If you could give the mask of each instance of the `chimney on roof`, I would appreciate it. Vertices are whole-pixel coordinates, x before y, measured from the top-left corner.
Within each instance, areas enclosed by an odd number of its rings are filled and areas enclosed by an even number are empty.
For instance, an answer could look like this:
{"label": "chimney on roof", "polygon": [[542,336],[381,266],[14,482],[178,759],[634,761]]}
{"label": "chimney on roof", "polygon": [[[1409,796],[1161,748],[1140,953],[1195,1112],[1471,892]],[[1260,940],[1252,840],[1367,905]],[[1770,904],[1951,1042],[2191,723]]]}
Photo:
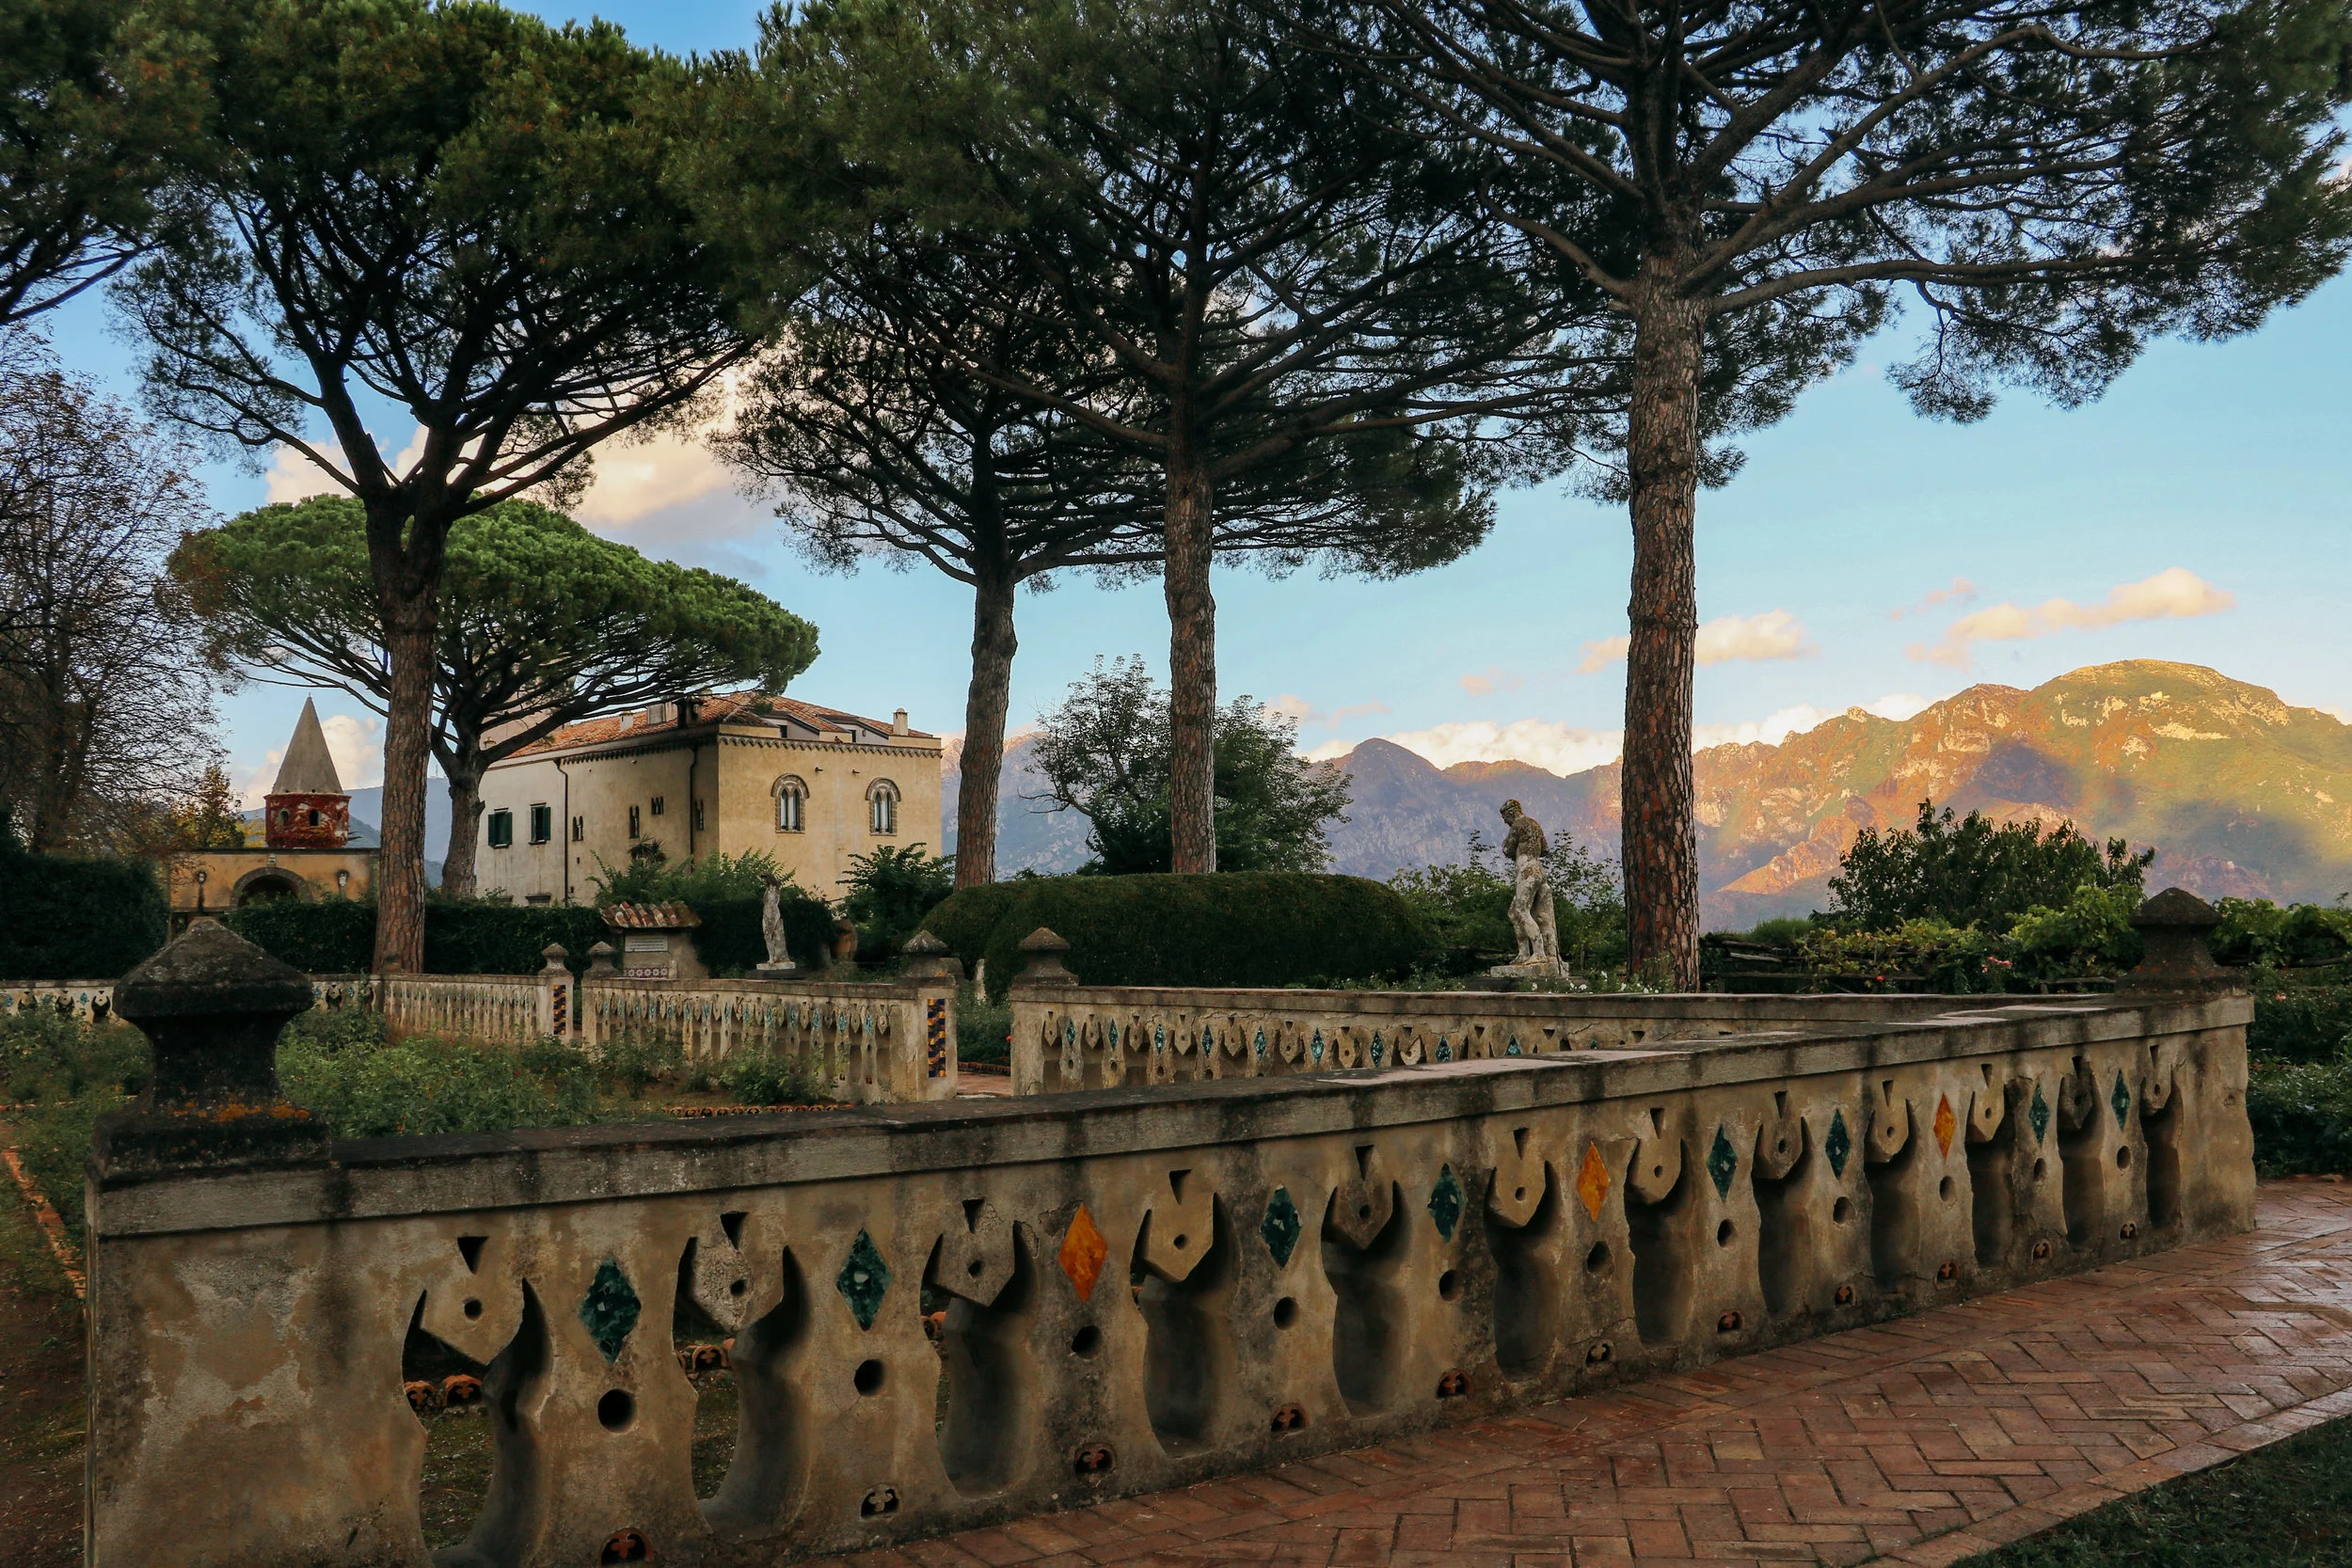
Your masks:
{"label": "chimney on roof", "polygon": [[908,711],[902,707],[894,710],[891,733],[895,736],[903,736],[909,734]]}

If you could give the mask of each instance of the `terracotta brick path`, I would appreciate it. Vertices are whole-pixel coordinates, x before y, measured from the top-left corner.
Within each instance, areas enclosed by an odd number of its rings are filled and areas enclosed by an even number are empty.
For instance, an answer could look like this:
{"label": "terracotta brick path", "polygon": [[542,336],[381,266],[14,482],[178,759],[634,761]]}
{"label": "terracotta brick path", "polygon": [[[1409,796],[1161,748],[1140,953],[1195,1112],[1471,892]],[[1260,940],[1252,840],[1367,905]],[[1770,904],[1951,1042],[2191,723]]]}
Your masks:
{"label": "terracotta brick path", "polygon": [[2178,1474],[2210,1465],[2352,1410],[2352,1186],[2291,1181],[2264,1187],[2257,1232],[1533,1410],[1277,1469],[842,1560],[862,1568],[908,1565],[1310,1563],[1507,1568],[1864,1561],[1944,1565]]}

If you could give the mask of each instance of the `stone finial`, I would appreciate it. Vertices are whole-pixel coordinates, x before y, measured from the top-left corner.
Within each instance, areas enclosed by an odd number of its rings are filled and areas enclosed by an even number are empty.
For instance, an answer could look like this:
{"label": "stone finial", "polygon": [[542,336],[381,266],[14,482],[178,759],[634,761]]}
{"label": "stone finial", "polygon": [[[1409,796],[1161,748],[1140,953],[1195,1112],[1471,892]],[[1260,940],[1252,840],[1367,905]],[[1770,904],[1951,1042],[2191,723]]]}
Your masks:
{"label": "stone finial", "polygon": [[568,951],[560,943],[550,942],[543,951],[544,965],[541,974],[551,975],[568,974]]}
{"label": "stone finial", "polygon": [[1026,966],[1014,983],[1025,986],[1073,986],[1079,983],[1078,977],[1063,966],[1062,956],[1071,951],[1071,944],[1048,928],[1041,927],[1020,943],[1020,950],[1027,956]]}
{"label": "stone finial", "polygon": [[278,1087],[274,1053],[284,1024],[315,1005],[310,978],[213,920],[198,920],[186,932],[130,972],[114,989],[114,1012],[141,1029],[153,1044],[154,1072],[135,1109],[101,1118],[92,1151],[102,1175],[137,1170],[324,1158],[328,1130],[316,1117],[285,1102]]}
{"label": "stone finial", "polygon": [[585,978],[614,978],[618,973],[613,961],[615,950],[611,942],[599,941],[589,948],[589,965]]}
{"label": "stone finial", "polygon": [[2220,925],[2220,916],[2209,904],[2183,889],[2173,886],[2144,901],[2130,918],[2130,924],[2142,934],[2145,946],[2143,960],[2123,980],[2120,990],[2134,992],[2203,992],[2233,989],[2242,984],[2242,973],[2215,964],[2209,950],[2210,934]]}
{"label": "stone finial", "polygon": [[928,930],[918,930],[904,945],[901,951],[906,962],[902,973],[911,979],[954,981],[961,979],[961,966],[946,944],[935,934]]}

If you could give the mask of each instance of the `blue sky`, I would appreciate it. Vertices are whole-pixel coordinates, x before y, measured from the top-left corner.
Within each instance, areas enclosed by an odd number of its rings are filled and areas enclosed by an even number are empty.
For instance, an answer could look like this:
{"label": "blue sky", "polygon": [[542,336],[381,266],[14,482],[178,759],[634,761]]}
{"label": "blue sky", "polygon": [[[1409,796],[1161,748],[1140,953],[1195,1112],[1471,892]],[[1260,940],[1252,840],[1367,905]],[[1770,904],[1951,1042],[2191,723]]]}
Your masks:
{"label": "blue sky", "polygon": [[[1746,470],[1700,502],[1700,612],[1718,659],[1699,670],[1695,710],[1704,738],[1770,737],[1855,704],[1897,714],[1980,680],[2027,687],[2081,665],[2143,657],[2207,664],[2299,704],[2352,711],[2352,618],[2344,613],[2352,454],[2343,424],[2352,380],[2352,284],[2340,279],[2250,337],[2216,344],[2159,343],[2096,404],[2065,412],[2016,395],[1983,422],[1963,428],[1916,419],[1880,372],[1905,346],[1899,325],[1850,372],[1809,393],[1788,421],[1748,438]],[[1310,749],[1396,735],[1441,762],[1510,753],[1560,769],[1607,759],[1622,720],[1622,662],[1606,662],[1606,640],[1624,634],[1629,545],[1624,513],[1551,488],[1506,496],[1491,541],[1454,566],[1392,584],[1218,572],[1219,685],[1299,713]],[[794,692],[873,715],[904,705],[918,728],[960,731],[969,643],[968,594],[928,570],[817,575],[784,544],[764,506],[733,494],[723,473],[689,447],[609,453],[585,520],[642,549],[742,576],[820,627],[823,654]],[[1113,592],[1078,578],[1023,600],[1012,705],[1016,727],[1054,703],[1096,654],[1143,653],[1164,667],[1167,629],[1156,582]],[[643,41],[681,52],[748,44],[756,13],[732,4],[624,5],[606,11]],[[259,775],[290,731],[302,693],[252,686],[223,703],[224,741],[241,779]],[[48,330],[62,356],[133,401],[133,347],[110,334],[102,305],[86,301],[54,317]],[[321,694],[320,707],[355,786],[377,782],[363,709],[345,696]],[[215,506],[232,513],[271,493],[267,476],[223,463],[205,470]],[[396,449],[408,432],[384,428],[378,440]]]}

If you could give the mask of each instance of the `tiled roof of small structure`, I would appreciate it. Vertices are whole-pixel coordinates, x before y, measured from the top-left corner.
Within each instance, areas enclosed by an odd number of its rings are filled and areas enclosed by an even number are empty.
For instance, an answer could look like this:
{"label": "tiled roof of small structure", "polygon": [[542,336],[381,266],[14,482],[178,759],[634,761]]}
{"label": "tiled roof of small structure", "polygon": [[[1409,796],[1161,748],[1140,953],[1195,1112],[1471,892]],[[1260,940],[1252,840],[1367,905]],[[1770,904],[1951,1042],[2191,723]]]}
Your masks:
{"label": "tiled roof of small structure", "polygon": [[[696,710],[691,725],[682,725],[676,717],[657,718],[658,708],[607,716],[565,725],[513,754],[519,757],[653,735],[675,734],[685,728],[700,729],[728,722],[755,722],[785,717],[815,729],[850,731],[860,728],[883,735],[892,734],[892,724],[794,698],[746,691],[706,695],[689,699]],[[909,737],[923,739],[938,738],[925,732],[909,730]]]}
{"label": "tiled roof of small structure", "polygon": [[625,930],[633,929],[652,930],[693,928],[700,925],[699,916],[686,904],[677,900],[657,904],[617,903],[602,907],[598,912],[610,927]]}
{"label": "tiled roof of small structure", "polygon": [[344,794],[311,699],[307,697],[269,794],[334,795]]}

